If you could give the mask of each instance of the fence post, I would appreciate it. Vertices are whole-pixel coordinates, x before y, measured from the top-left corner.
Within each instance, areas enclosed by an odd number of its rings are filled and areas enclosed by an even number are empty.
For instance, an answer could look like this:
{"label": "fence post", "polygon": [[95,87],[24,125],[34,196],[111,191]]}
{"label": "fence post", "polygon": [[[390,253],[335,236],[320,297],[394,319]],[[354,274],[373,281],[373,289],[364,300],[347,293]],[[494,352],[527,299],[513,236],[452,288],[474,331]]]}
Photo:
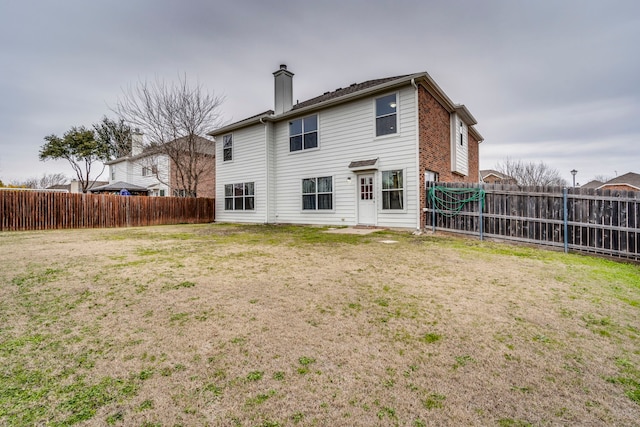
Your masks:
{"label": "fence post", "polygon": [[479,230],[480,240],[483,241],[483,218],[482,214],[483,210],[483,201],[484,203],[483,193],[479,192],[482,190],[478,187],[479,195]]}
{"label": "fence post", "polygon": [[435,198],[435,181],[432,185],[430,192],[431,197],[432,217],[432,229],[433,233],[435,233],[436,227],[436,219]]}
{"label": "fence post", "polygon": [[568,254],[568,191],[567,187],[563,187],[563,208],[564,230],[564,252]]}

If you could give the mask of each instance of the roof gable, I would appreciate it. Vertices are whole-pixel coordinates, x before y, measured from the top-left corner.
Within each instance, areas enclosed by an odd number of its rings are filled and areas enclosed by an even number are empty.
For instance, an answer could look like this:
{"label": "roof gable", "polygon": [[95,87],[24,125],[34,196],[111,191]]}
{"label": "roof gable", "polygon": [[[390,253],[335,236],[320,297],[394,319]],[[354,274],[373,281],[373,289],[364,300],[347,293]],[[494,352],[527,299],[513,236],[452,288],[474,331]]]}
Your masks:
{"label": "roof gable", "polygon": [[608,181],[601,185],[599,188],[604,188],[608,186],[617,185],[628,185],[640,189],[640,174],[629,172],[627,173],[622,175]]}

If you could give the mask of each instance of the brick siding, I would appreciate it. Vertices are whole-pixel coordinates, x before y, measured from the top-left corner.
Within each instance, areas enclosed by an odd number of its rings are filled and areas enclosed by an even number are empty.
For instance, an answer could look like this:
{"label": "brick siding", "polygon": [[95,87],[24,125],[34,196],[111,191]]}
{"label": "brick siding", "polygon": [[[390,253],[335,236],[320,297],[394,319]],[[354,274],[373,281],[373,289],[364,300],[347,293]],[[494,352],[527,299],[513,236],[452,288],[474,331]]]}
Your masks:
{"label": "brick siding", "polygon": [[[438,173],[440,182],[464,182],[475,183],[479,181],[479,143],[469,132],[468,137],[468,175],[466,176],[451,172],[451,136],[450,114],[424,87],[420,86],[418,94],[419,134],[419,182],[424,183],[424,172],[428,170]],[[423,184],[421,187],[420,196],[421,224],[425,223],[424,213],[421,208],[426,207],[426,197]]]}

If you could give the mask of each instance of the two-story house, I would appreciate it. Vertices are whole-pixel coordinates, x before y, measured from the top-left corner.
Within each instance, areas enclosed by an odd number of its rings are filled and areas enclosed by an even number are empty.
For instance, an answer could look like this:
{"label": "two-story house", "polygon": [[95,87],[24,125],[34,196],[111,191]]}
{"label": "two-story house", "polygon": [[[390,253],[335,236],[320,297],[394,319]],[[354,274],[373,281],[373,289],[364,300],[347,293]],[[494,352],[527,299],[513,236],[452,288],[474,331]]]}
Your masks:
{"label": "two-story house", "polygon": [[[167,143],[172,144],[170,148],[144,147],[143,142],[143,135],[136,131],[132,135],[132,146],[130,155],[119,158],[105,163],[109,168],[109,184],[104,188],[108,189],[115,184],[124,189],[134,189],[138,195],[141,189],[146,189],[148,196],[169,196],[182,197],[190,195],[188,191],[183,188],[179,175],[186,172],[197,176],[198,184],[197,197],[215,197],[215,162],[213,154],[213,142],[197,136],[195,146],[183,147],[184,142],[180,139]],[[176,161],[181,162],[183,166],[176,168]]]}
{"label": "two-story house", "polygon": [[476,120],[464,105],[454,104],[426,72],[367,81],[331,91],[306,101],[293,104],[293,74],[282,64],[274,74],[276,108],[210,132],[216,139],[216,221],[228,222],[287,223],[334,225],[356,225],[422,228],[426,183],[433,181],[479,182],[479,144],[483,139],[474,127]]}

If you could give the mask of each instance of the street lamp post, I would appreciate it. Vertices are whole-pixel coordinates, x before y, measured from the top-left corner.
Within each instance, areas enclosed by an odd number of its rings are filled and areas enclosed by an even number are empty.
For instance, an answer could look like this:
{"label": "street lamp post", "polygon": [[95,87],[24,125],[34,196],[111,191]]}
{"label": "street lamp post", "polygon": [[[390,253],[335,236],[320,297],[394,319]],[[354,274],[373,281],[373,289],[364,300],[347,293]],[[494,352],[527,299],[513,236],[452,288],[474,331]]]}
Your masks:
{"label": "street lamp post", "polygon": [[575,177],[578,171],[574,169],[569,172],[572,174],[573,178],[573,187],[575,190]]}

